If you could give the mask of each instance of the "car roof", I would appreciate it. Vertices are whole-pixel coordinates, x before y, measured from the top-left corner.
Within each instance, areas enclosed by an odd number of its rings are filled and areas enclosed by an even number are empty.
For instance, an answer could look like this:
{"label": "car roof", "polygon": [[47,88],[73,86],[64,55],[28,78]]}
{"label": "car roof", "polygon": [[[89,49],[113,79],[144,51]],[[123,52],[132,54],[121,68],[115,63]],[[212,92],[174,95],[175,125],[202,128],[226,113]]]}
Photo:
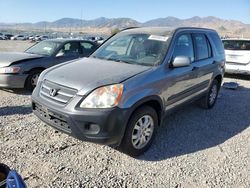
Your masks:
{"label": "car roof", "polygon": [[81,39],[49,39],[45,41],[59,42],[62,43],[67,42],[71,42],[73,41],[80,42],[78,41],[82,42],[86,42],[95,43],[92,41]]}
{"label": "car roof", "polygon": [[184,30],[201,31],[205,31],[216,32],[215,30],[206,28],[188,27],[179,27],[175,28],[171,27],[140,27],[136,28],[131,28],[125,29],[121,32],[124,33],[145,33],[158,35],[167,36],[165,35],[170,35],[175,32],[177,31]]}

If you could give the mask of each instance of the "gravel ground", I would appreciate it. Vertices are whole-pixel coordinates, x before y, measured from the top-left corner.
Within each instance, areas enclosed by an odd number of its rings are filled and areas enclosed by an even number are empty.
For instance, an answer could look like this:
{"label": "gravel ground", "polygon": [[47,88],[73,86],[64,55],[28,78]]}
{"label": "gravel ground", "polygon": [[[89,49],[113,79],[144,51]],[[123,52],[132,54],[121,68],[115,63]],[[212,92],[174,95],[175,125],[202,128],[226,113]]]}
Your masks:
{"label": "gravel ground", "polygon": [[[107,146],[98,145],[79,141],[66,135],[54,130],[37,119],[32,113],[30,106],[30,94],[20,90],[10,91],[0,90],[0,161],[17,170],[22,176],[29,187],[179,187],[225,187],[246,188],[250,187],[250,118],[249,114],[250,108],[249,98],[250,94],[250,81],[241,79],[236,81],[241,85],[237,90],[222,89],[215,107],[210,110],[203,110],[193,104],[187,106],[166,118],[164,124],[160,127],[155,141],[148,152],[136,159],[128,156]],[[224,81],[235,81],[235,78],[225,78]]]}
{"label": "gravel ground", "polygon": [[4,52],[2,51],[9,52],[14,51],[21,52],[28,48],[29,47],[35,44],[36,43],[34,43],[30,41],[21,41],[15,40],[17,41],[7,40],[0,40],[0,52]]}

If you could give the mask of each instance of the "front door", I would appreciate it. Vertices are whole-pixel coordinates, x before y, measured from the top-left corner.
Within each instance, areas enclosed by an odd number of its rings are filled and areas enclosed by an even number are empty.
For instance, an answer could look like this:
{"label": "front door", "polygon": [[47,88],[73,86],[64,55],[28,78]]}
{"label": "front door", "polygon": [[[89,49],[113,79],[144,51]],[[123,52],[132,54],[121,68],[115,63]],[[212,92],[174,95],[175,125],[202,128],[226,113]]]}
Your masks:
{"label": "front door", "polygon": [[166,86],[166,90],[164,91],[165,109],[166,110],[172,109],[174,107],[184,102],[190,98],[195,92],[195,86],[197,82],[197,72],[195,66],[193,65],[194,59],[194,47],[192,37],[190,33],[183,33],[178,36],[177,36],[174,42],[174,47],[172,56],[171,61],[173,61],[175,57],[180,56],[185,56],[190,58],[191,62],[192,62],[190,66],[181,67],[175,68],[170,68],[168,72],[166,74],[166,82],[171,84]]}

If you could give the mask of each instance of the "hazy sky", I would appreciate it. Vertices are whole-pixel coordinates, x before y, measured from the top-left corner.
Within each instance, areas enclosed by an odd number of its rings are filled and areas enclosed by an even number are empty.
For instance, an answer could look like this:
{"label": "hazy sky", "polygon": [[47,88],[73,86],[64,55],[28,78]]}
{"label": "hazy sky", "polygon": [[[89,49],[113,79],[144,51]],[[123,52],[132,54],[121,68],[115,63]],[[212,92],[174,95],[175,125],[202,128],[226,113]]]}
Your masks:
{"label": "hazy sky", "polygon": [[94,19],[100,17],[116,18],[119,17],[129,17],[141,22],[147,21],[151,19],[162,17],[172,16],[180,18],[189,18],[195,16],[205,17],[206,16],[214,16],[226,19],[233,19],[242,21],[242,22],[250,24],[250,0],[119,0],[44,0],[0,0],[0,22],[27,22],[50,21],[54,21],[61,18],[68,17],[73,18]]}

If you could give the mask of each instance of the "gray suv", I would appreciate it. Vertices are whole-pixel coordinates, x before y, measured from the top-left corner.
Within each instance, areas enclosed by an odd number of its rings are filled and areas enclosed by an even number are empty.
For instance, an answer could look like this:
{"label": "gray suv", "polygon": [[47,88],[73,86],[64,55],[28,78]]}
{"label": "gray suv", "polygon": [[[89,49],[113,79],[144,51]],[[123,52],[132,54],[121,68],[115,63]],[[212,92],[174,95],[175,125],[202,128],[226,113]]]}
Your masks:
{"label": "gray suv", "polygon": [[225,65],[225,56],[222,43],[216,31],[208,29],[194,28],[179,28],[172,30],[165,28],[135,28],[122,31],[109,39],[88,58],[84,58],[73,62],[58,65],[46,70],[40,75],[37,86],[32,95],[32,105],[34,114],[46,123],[57,129],[82,140],[115,146],[119,146],[120,150],[132,156],[140,155],[147,150],[152,142],[158,128],[162,123],[164,115],[182,105],[197,100],[205,108],[212,108],[216,101],[224,73]]}

